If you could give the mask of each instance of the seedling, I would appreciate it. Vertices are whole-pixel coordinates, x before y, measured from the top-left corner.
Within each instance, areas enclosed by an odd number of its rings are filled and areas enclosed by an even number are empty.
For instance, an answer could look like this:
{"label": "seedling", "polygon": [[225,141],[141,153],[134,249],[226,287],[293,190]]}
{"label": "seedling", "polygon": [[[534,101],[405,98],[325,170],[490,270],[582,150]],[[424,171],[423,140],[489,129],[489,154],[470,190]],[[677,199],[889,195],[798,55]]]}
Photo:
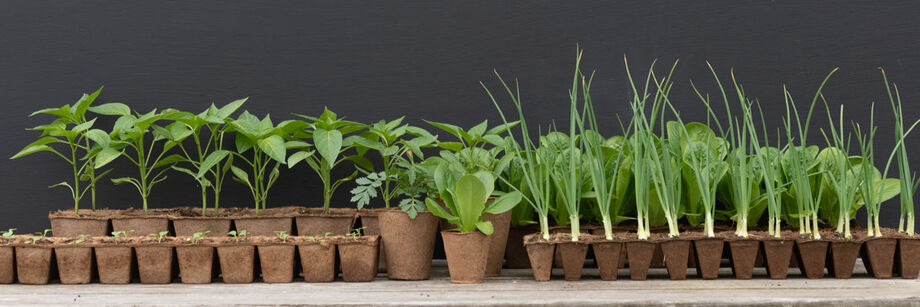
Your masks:
{"label": "seedling", "polygon": [[312,241],[313,242],[321,242],[325,241],[325,238],[333,234],[332,232],[326,232],[325,234],[312,236],[306,236],[305,238]]}
{"label": "seedling", "polygon": [[290,236],[286,231],[276,231],[274,232],[276,236],[276,237],[282,241],[282,242],[286,242],[287,240]]}
{"label": "seedling", "polygon": [[192,244],[197,244],[207,236],[210,232],[211,231],[207,231],[203,232],[199,232],[193,233],[192,237],[186,239],[186,241],[191,243]]}
{"label": "seedling", "polygon": [[37,232],[28,240],[23,243],[27,244],[34,245],[47,236],[51,231],[51,229],[46,229],[42,232]]}
{"label": "seedling", "polygon": [[241,230],[239,231],[233,230],[229,232],[228,231],[228,235],[234,238],[236,243],[238,243],[240,239],[245,237],[249,235],[249,232],[246,230]]}
{"label": "seedling", "polygon": [[157,241],[157,243],[161,243],[164,238],[168,235],[168,231],[162,231],[158,233],[152,233],[147,236],[149,236],[155,238]]}
{"label": "seedling", "polygon": [[1,236],[8,241],[7,242],[11,241],[14,235],[14,231],[18,229],[16,228],[9,228],[7,231],[0,233],[0,237]]}
{"label": "seedling", "polygon": [[110,233],[112,234],[114,241],[114,243],[116,244],[120,243],[118,241],[119,237],[121,237],[125,238],[130,234],[135,232],[135,230],[123,230],[121,231],[114,231]]}
{"label": "seedling", "polygon": [[[254,199],[256,214],[265,209],[269,190],[276,181],[279,175],[279,166],[286,163],[286,150],[293,148],[306,148],[310,145],[298,141],[284,142],[289,133],[284,128],[294,121],[288,121],[274,125],[268,114],[262,120],[245,111],[238,118],[230,122],[232,128],[236,133],[236,151],[231,154],[243,161],[250,168],[252,176],[242,169],[231,165],[230,168],[234,176],[234,180],[246,185],[250,190]],[[252,153],[250,157],[245,156],[251,149]]]}
{"label": "seedling", "polygon": [[362,231],[366,229],[366,227],[362,227],[354,229],[352,231],[345,235],[351,237],[352,239],[357,240],[357,238],[363,236]]}
{"label": "seedling", "polygon": [[900,181],[900,194],[901,214],[900,214],[898,231],[907,233],[910,237],[915,235],[914,194],[920,184],[920,180],[915,173],[911,173],[905,142],[904,140],[906,136],[920,121],[914,123],[909,129],[905,130],[902,105],[899,91],[897,85],[889,82],[884,70],[881,70],[886,92],[887,92],[894,116],[895,130],[894,135],[896,143],[900,144],[893,149],[897,152],[897,158]]}
{"label": "seedling", "polygon": [[468,233],[478,231],[490,236],[494,229],[490,221],[483,221],[483,213],[501,214],[511,209],[521,201],[521,193],[516,191],[501,195],[487,204],[488,198],[493,192],[495,179],[488,171],[480,171],[473,174],[465,174],[460,176],[449,170],[447,163],[438,166],[436,181],[439,191],[439,196],[446,206],[447,211],[430,196],[426,200],[427,209],[436,216],[447,219],[451,223],[457,225],[460,232]]}
{"label": "seedling", "polygon": [[89,239],[90,235],[85,234],[81,234],[77,236],[77,239],[67,243],[71,245],[77,244],[80,244],[85,242],[88,237]]}

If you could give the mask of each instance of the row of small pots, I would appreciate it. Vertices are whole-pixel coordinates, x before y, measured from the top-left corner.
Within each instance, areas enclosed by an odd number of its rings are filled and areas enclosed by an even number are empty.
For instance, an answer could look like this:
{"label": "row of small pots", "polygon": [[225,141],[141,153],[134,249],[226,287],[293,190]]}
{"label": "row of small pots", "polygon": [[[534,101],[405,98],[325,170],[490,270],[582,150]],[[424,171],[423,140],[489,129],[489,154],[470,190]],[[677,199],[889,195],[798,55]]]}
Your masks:
{"label": "row of small pots", "polygon": [[598,235],[584,234],[576,241],[572,241],[569,233],[553,233],[549,240],[544,240],[539,232],[524,236],[523,240],[536,281],[549,281],[555,259],[560,260],[566,280],[580,280],[588,249],[592,249],[602,280],[616,280],[618,269],[628,266],[631,280],[644,280],[653,261],[656,249],[660,249],[670,280],[686,280],[688,267],[696,267],[697,275],[704,279],[717,279],[724,252],[729,260],[735,279],[751,279],[758,261],[762,261],[771,279],[785,279],[790,266],[799,267],[806,278],[823,278],[826,267],[830,275],[836,278],[846,279],[852,276],[857,258],[861,257],[868,272],[876,278],[891,278],[895,273],[906,279],[916,279],[920,270],[920,237],[913,238],[890,235],[882,237],[838,239],[830,231],[820,240],[802,238],[788,231],[778,238],[755,232],[747,238],[736,237],[732,232],[723,232],[709,238],[700,233],[686,232],[675,238],[669,238],[666,234],[654,233],[648,240],[637,240],[634,233],[616,233],[612,241]]}
{"label": "row of small pots", "polygon": [[[10,242],[0,245],[0,283],[47,284],[55,273],[62,284],[84,284],[92,282],[94,276],[98,276],[98,282],[106,284],[130,284],[137,276],[142,284],[162,284],[174,282],[177,273],[182,283],[193,284],[210,283],[219,275],[224,283],[252,283],[259,274],[264,283],[290,283],[296,275],[295,262],[299,260],[305,282],[333,282],[336,277],[336,262],[338,258],[343,280],[347,282],[365,282],[373,280],[377,273],[377,250],[379,246],[379,236],[372,236],[288,237],[284,240],[274,237],[221,238],[203,238],[181,237],[156,239],[152,238],[124,238],[117,240],[111,237],[65,238],[43,238],[33,241],[32,237],[18,236]],[[219,271],[215,269],[215,258],[219,266]]]}

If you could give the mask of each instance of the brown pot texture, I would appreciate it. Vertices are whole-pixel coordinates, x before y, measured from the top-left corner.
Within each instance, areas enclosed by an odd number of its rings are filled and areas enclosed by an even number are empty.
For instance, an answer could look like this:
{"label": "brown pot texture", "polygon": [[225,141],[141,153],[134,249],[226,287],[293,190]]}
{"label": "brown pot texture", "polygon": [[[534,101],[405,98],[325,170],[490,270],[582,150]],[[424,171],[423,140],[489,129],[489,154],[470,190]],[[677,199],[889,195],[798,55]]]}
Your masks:
{"label": "brown pot texture", "polygon": [[318,242],[307,242],[298,244],[298,250],[300,257],[300,261],[302,268],[304,280],[311,283],[322,282],[330,282],[334,281],[336,276],[335,271],[335,254],[336,250],[334,242],[328,241]]}
{"label": "brown pot texture", "polygon": [[488,251],[489,241],[487,236],[478,231],[468,233],[464,233],[448,231],[442,231],[441,234],[444,241],[445,254],[447,259],[451,282],[463,284],[481,283],[485,276],[485,272],[488,255]]}
{"label": "brown pot texture", "polygon": [[728,241],[731,265],[733,273],[736,279],[751,279],[753,275],[753,271],[760,247],[760,240],[749,238],[734,238]]}
{"label": "brown pot texture", "polygon": [[916,256],[920,254],[920,237],[915,237],[911,238],[900,238],[898,241],[898,246],[896,258],[896,267],[899,274],[905,279],[917,279],[920,274],[920,257]]}
{"label": "brown pot texture", "polygon": [[714,279],[718,278],[719,268],[720,268],[724,245],[724,239],[717,237],[705,237],[703,238],[697,238],[693,240],[694,251],[697,261],[696,267],[698,275],[705,279]]}
{"label": "brown pot texture", "polygon": [[113,231],[134,231],[126,234],[128,236],[146,237],[151,234],[156,234],[160,232],[169,230],[169,219],[164,215],[152,215],[148,216],[116,216],[111,219]]}
{"label": "brown pot texture", "polygon": [[97,267],[99,275],[99,282],[105,284],[126,284],[131,282],[131,272],[133,256],[133,249],[129,246],[117,246],[114,244],[106,244],[106,246],[99,246],[95,248]]}
{"label": "brown pot texture", "polygon": [[292,230],[292,217],[274,216],[248,216],[244,217],[235,217],[233,220],[236,231],[245,230],[253,236],[275,236],[275,231],[284,231],[289,234],[293,235]]}
{"label": "brown pot texture", "polygon": [[[569,234],[572,232],[570,226],[553,226],[549,228],[550,234],[562,233]],[[556,248],[554,252],[553,268],[563,268],[562,264],[561,251],[560,249]],[[591,230],[588,228],[580,228],[580,233],[586,235],[591,234]]]}
{"label": "brown pot texture", "polygon": [[887,279],[892,277],[894,268],[895,252],[897,248],[898,240],[894,238],[886,237],[881,237],[877,238],[870,238],[866,239],[863,249],[863,259],[867,269],[875,278],[882,279]]}
{"label": "brown pot texture", "polygon": [[334,235],[344,235],[350,233],[354,226],[354,222],[358,212],[354,209],[334,208],[330,208],[328,213],[323,213],[321,208],[305,208],[296,218],[297,233],[302,236],[322,235],[330,232]]}
{"label": "brown pot texture", "polygon": [[540,233],[536,233],[523,236],[523,244],[527,252],[531,268],[536,281],[549,281],[551,276],[553,265],[555,250],[555,243],[551,241],[543,240]]}
{"label": "brown pot texture", "polygon": [[231,226],[231,219],[227,217],[170,217],[176,236],[191,236],[195,233],[202,232],[209,232],[207,236],[225,236],[229,233]]}
{"label": "brown pot texture", "polygon": [[557,248],[561,250],[560,254],[562,259],[564,275],[565,280],[570,281],[576,281],[581,279],[587,253],[589,247],[589,243],[585,241],[580,241],[574,242],[567,240],[563,242],[557,243]]}
{"label": "brown pot texture", "polygon": [[[365,209],[357,212],[361,220],[361,224],[364,228],[364,235],[381,235],[379,218],[379,214],[389,209]],[[387,272],[387,266],[385,254],[385,249],[383,246],[383,241],[381,238],[378,254],[378,272]]]}
{"label": "brown pot texture", "polygon": [[378,218],[380,225],[381,249],[380,256],[386,252],[389,257],[385,258],[388,278],[403,280],[422,280],[430,278],[431,262],[433,256],[435,241],[437,235],[438,219],[429,212],[419,212],[415,219],[410,219],[407,213],[397,209],[393,210],[379,211]]}
{"label": "brown pot texture", "polygon": [[288,244],[271,244],[269,245],[258,245],[258,251],[263,282],[268,283],[289,283],[293,281],[294,273],[294,260],[295,246]]}
{"label": "brown pot texture", "polygon": [[[72,210],[62,210],[49,213],[49,218],[51,223],[52,235],[60,237],[76,237],[79,235],[88,235],[98,237],[109,235],[108,229],[109,227],[109,217],[100,214],[109,213],[114,214],[114,211],[102,210],[96,213],[101,215],[89,214],[74,215]],[[82,210],[82,211],[93,212],[88,210]]]}
{"label": "brown pot texture", "polygon": [[510,227],[511,212],[510,210],[500,214],[485,213],[482,220],[491,222],[494,230],[492,234],[488,236],[489,245],[488,250],[488,256],[485,277],[492,277],[499,276],[504,262],[505,251]]}
{"label": "brown pot texture", "polygon": [[523,239],[525,235],[539,231],[539,226],[533,225],[526,226],[511,226],[509,229],[509,233],[506,245],[505,254],[505,267],[512,269],[521,269],[530,268],[530,264],[526,249],[524,248]]}
{"label": "brown pot texture", "polygon": [[826,266],[830,275],[838,279],[848,279],[852,277],[853,272],[861,247],[861,242],[853,241],[834,240],[830,242],[829,252],[827,254]]}
{"label": "brown pot texture", "polygon": [[179,265],[180,279],[182,283],[191,284],[202,284],[211,283],[212,279],[212,271],[214,255],[214,249],[212,246],[192,245],[181,245],[176,247],[176,251]]}
{"label": "brown pot texture", "polygon": [[236,284],[253,282],[255,274],[254,269],[255,246],[248,244],[237,244],[234,242],[226,242],[226,243],[220,246],[216,247],[220,266],[221,277],[224,283]]}
{"label": "brown pot texture", "polygon": [[168,245],[163,246],[153,245],[140,245],[135,247],[135,252],[137,259],[138,273],[141,283],[146,284],[167,284],[172,282],[174,270],[173,260],[174,251],[172,246]]}
{"label": "brown pot texture", "polygon": [[651,262],[652,256],[657,245],[656,243],[646,240],[632,240],[626,242],[627,253],[630,276],[631,280],[645,280],[647,277],[649,266]]}
{"label": "brown pot texture", "polygon": [[763,244],[766,267],[770,278],[775,279],[786,279],[792,256],[793,253],[794,241],[790,240],[774,239],[764,239]]}
{"label": "brown pot texture", "polygon": [[49,280],[50,275],[52,248],[49,246],[17,246],[15,249],[16,269],[19,283],[26,284],[47,284]]}
{"label": "brown pot texture", "polygon": [[373,280],[377,273],[377,251],[379,248],[379,236],[364,236],[362,237],[350,237],[340,239],[337,243],[342,273],[343,280],[347,282],[368,282]]}
{"label": "brown pot texture", "polygon": [[62,284],[86,284],[91,282],[93,270],[93,248],[86,246],[62,246],[60,245],[55,248],[55,254],[58,270],[59,277]]}
{"label": "brown pot texture", "polygon": [[822,278],[824,276],[824,272],[829,242],[825,240],[804,240],[800,239],[796,241],[795,249],[797,258],[803,273],[807,278],[814,279]]}
{"label": "brown pot texture", "polygon": [[686,278],[688,262],[692,241],[686,239],[672,238],[660,242],[659,244],[670,280],[685,280]]}
{"label": "brown pot texture", "polygon": [[601,279],[607,281],[616,280],[621,261],[622,252],[625,251],[623,242],[615,241],[606,241],[592,241],[592,246],[595,256]]}
{"label": "brown pot texture", "polygon": [[6,245],[8,246],[0,246],[0,284],[9,284],[15,282],[15,267],[16,265],[14,257],[14,247]]}

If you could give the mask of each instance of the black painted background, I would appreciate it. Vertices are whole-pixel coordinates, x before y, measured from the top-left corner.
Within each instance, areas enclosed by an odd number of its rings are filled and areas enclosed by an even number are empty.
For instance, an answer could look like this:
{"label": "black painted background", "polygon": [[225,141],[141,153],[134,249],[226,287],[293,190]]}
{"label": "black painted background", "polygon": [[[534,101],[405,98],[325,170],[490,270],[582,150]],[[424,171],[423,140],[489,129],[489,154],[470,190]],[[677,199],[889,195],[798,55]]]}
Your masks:
{"label": "black painted background", "polygon": [[[704,61],[709,59],[726,79],[731,66],[749,94],[764,103],[770,125],[778,125],[782,108],[782,85],[786,83],[800,103],[806,103],[825,74],[835,67],[841,68],[824,93],[833,104],[844,104],[851,119],[866,122],[870,102],[879,101],[879,149],[886,152],[892,145],[890,116],[877,67],[885,67],[902,88],[907,118],[920,117],[915,101],[920,95],[920,21],[920,5],[905,1],[846,2],[802,1],[435,1],[1,1],[0,11],[0,156],[9,157],[38,135],[22,129],[44,123],[48,118],[27,118],[33,110],[75,102],[81,93],[106,85],[99,102],[123,101],[142,111],[169,106],[199,112],[211,102],[222,104],[241,97],[251,97],[245,108],[260,115],[270,112],[275,120],[286,119],[291,112],[318,114],[325,105],[354,120],[368,121],[405,115],[416,124],[423,118],[468,126],[487,118],[497,122],[497,115],[478,84],[480,79],[495,87],[492,69],[520,78],[530,121],[548,124],[556,117],[564,125],[576,42],[585,48],[585,69],[598,71],[593,93],[607,134],[616,134],[615,113],[627,115],[627,92],[622,56],[628,54],[634,70],[641,71],[656,57],[665,65],[680,58],[673,99],[688,119],[702,119],[701,107],[689,90],[689,78],[708,91],[715,90]],[[68,177],[67,165],[48,153],[17,160],[0,159],[0,227],[17,227],[26,232],[47,227],[46,212],[71,206],[66,190],[45,188]],[[318,205],[321,201],[319,181],[309,169],[302,167],[284,173],[269,197],[273,205]],[[199,204],[198,191],[190,177],[177,173],[155,188],[150,203],[155,207]],[[114,186],[107,182],[100,186],[99,197],[101,205],[120,209],[140,202],[132,186]],[[252,198],[243,186],[228,181],[223,205],[249,206]],[[883,208],[885,224],[895,227],[898,211],[896,202]],[[920,148],[912,137],[913,166],[920,166]],[[336,206],[347,206],[347,185],[336,196]],[[116,176],[133,174],[126,164],[118,162]],[[809,141],[823,143],[816,129]],[[817,125],[823,125],[825,116],[818,116]]]}

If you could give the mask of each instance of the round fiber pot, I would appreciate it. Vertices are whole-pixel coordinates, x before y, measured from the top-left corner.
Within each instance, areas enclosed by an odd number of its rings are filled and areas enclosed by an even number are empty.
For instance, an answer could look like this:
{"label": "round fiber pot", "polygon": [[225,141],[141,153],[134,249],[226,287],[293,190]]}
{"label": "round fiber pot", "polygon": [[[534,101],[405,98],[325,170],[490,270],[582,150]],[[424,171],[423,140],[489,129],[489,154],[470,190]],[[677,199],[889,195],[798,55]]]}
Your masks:
{"label": "round fiber pot", "polygon": [[99,278],[99,282],[105,284],[126,284],[131,282],[131,272],[133,257],[133,249],[129,246],[119,246],[125,243],[117,244],[110,241],[95,248],[97,267]]}
{"label": "round fiber pot", "polygon": [[630,276],[631,280],[645,280],[647,277],[648,271],[654,251],[655,251],[657,244],[648,240],[631,240],[626,242],[627,253]]}
{"label": "round fiber pot", "polygon": [[255,274],[254,269],[255,246],[246,242],[238,243],[233,240],[225,240],[224,243],[216,247],[219,261],[222,279],[224,283],[232,284],[249,283],[253,282]]}
{"label": "round fiber pot", "polygon": [[890,237],[874,237],[865,239],[863,249],[864,261],[868,270],[875,278],[882,279],[892,278],[893,273],[895,254],[897,248],[898,240]]}
{"label": "round fiber pot", "polygon": [[76,237],[79,235],[87,235],[96,237],[107,236],[109,233],[109,216],[116,215],[118,211],[112,210],[99,210],[95,211],[87,210],[81,210],[79,215],[74,214],[73,210],[61,210],[48,213],[51,224],[52,234],[59,237]]}
{"label": "round fiber pot", "polygon": [[687,272],[688,260],[692,243],[690,240],[678,237],[674,238],[665,238],[658,242],[662,253],[670,280],[685,280]]}
{"label": "round fiber pot", "polygon": [[7,245],[5,246],[0,246],[0,284],[9,284],[15,282],[15,268],[16,264],[14,260],[14,247]]}
{"label": "round fiber pot", "polygon": [[268,283],[289,283],[293,281],[294,273],[294,260],[295,246],[292,244],[276,242],[267,244],[259,243],[257,248],[260,261],[260,265],[263,282]]}
{"label": "round fiber pot", "polygon": [[402,280],[422,280],[430,278],[431,262],[433,256],[435,241],[437,235],[438,219],[429,212],[419,212],[415,219],[410,219],[407,213],[400,210],[385,210],[379,212],[377,218],[380,224],[381,250],[380,255],[386,254],[390,256],[385,258],[388,278]]}
{"label": "round fiber pot", "polygon": [[916,256],[920,254],[920,237],[916,236],[908,238],[899,238],[898,245],[896,260],[897,264],[896,266],[899,273],[904,279],[917,279],[920,274],[920,257]]}
{"label": "round fiber pot", "polygon": [[787,238],[781,238],[769,237],[762,240],[763,245],[766,267],[769,275],[771,279],[786,279],[791,260],[793,254],[794,240]]}
{"label": "round fiber pot", "polygon": [[15,247],[16,270],[19,283],[26,284],[47,284],[49,280],[52,257],[52,248],[50,245],[46,246],[41,245],[31,246],[24,246],[20,245]]}
{"label": "round fiber pot", "polygon": [[322,208],[303,208],[296,217],[297,233],[302,236],[306,236],[323,235],[330,231],[334,235],[346,235],[352,231],[357,213],[356,209],[340,208],[330,208],[328,213],[323,213]]}
{"label": "round fiber pot", "polygon": [[478,231],[467,233],[448,231],[442,231],[441,234],[444,241],[445,254],[447,259],[451,282],[463,284],[481,283],[485,276],[485,272],[488,255],[488,251],[489,241],[487,236]]}
{"label": "round fiber pot", "polygon": [[212,279],[212,271],[214,255],[214,247],[202,244],[186,244],[184,243],[176,247],[176,253],[178,258],[180,279],[182,283],[191,284],[202,284],[211,283]]}
{"label": "round fiber pot", "polygon": [[728,240],[729,253],[732,270],[736,279],[752,279],[754,267],[759,252],[761,241],[753,238],[743,238],[732,236]]}
{"label": "round fiber pot", "polygon": [[173,256],[174,254],[173,246],[174,242],[170,237],[158,243],[154,240],[151,242],[140,243],[134,247],[137,260],[138,273],[141,283],[146,284],[167,284],[172,282],[174,274]]}
{"label": "round fiber pot", "polygon": [[852,277],[853,272],[862,244],[854,240],[832,240],[830,243],[830,247],[826,263],[830,275],[838,279],[848,279]]}
{"label": "round fiber pot", "polygon": [[[358,211],[357,215],[361,220],[361,226],[364,227],[364,235],[380,235],[379,213],[389,209],[364,209]],[[385,249],[383,246],[383,241],[381,238],[378,254],[378,272],[386,272],[386,264]]]}
{"label": "round fiber pot", "polygon": [[828,240],[797,239],[795,245],[796,257],[804,275],[808,278],[813,279],[818,279],[824,277],[824,272],[829,244]]}
{"label": "round fiber pot", "polygon": [[585,241],[578,241],[564,240],[556,244],[558,249],[559,249],[563,264],[564,276],[565,280],[570,281],[576,281],[581,279],[583,269],[587,253],[589,247],[589,243]]}
{"label": "round fiber pot", "polygon": [[718,273],[721,263],[724,245],[724,239],[719,237],[702,237],[700,238],[695,238],[693,241],[694,250],[697,261],[696,269],[698,274],[704,279],[714,279],[718,278]]}
{"label": "round fiber pot", "polygon": [[541,237],[541,233],[532,233],[534,234],[525,235],[523,239],[523,243],[528,255],[535,281],[549,281],[551,276],[555,251],[555,244],[553,241],[545,240]]}
{"label": "round fiber pot", "polygon": [[54,251],[58,269],[59,277],[62,284],[86,284],[91,282],[93,270],[93,248],[80,244],[70,244],[64,243],[56,246]]}
{"label": "round fiber pot", "polygon": [[601,279],[607,281],[616,280],[622,253],[625,250],[624,243],[620,241],[604,240],[598,240],[591,243],[595,256]]}
{"label": "round fiber pot", "polygon": [[360,237],[349,237],[338,239],[337,244],[341,266],[343,280],[347,282],[368,282],[373,280],[377,273],[377,251],[379,248],[379,236],[362,236]]}
{"label": "round fiber pot", "polygon": [[517,269],[530,268],[530,264],[526,249],[524,248],[523,239],[525,235],[539,231],[539,227],[535,225],[529,225],[525,226],[510,226],[505,252],[505,267],[512,269]]}
{"label": "round fiber pot", "polygon": [[322,241],[301,241],[297,243],[298,250],[304,278],[305,282],[315,283],[322,282],[330,282],[334,281],[336,276],[335,271],[335,245],[332,241],[323,239]]}

